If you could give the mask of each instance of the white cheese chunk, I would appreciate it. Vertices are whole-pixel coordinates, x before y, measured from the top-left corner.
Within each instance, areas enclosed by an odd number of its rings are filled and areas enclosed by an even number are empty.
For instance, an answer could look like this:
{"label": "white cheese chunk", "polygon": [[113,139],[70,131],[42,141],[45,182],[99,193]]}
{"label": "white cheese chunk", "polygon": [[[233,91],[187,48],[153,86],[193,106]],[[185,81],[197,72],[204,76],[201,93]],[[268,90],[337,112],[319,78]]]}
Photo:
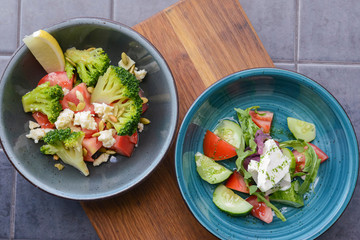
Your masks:
{"label": "white cheese chunk", "polygon": [[111,115],[113,115],[113,111],[114,107],[111,106],[104,103],[93,103],[94,107],[94,110],[97,115],[106,121],[108,120],[108,116]]}
{"label": "white cheese chunk", "polygon": [[143,69],[141,70],[136,70],[135,69],[134,74],[137,80],[139,80],[141,82],[145,77],[147,73],[147,71]]}
{"label": "white cheese chunk", "polygon": [[73,120],[74,116],[74,112],[72,110],[68,109],[64,109],[60,114],[57,119],[55,123],[56,128],[59,129],[64,129],[68,127],[71,127]]}
{"label": "white cheese chunk", "polygon": [[258,163],[255,161],[251,160],[248,167],[248,170],[257,184],[257,186],[262,192],[266,192],[280,182],[289,171],[290,161],[282,152],[273,139],[270,139],[265,142],[264,147],[264,152],[260,157],[260,162]]}
{"label": "white cheese chunk", "polygon": [[112,146],[116,141],[113,135],[116,134],[116,130],[114,129],[110,129],[108,130],[100,131],[100,136],[98,138],[99,141],[101,141],[104,147],[108,148],[112,147]]}
{"label": "white cheese chunk", "polygon": [[26,135],[27,138],[32,139],[33,139],[35,143],[38,143],[41,138],[43,138],[46,134],[47,133],[53,130],[54,129],[46,128],[37,128],[35,129],[31,129],[29,133],[29,134]]}
{"label": "white cheese chunk", "polygon": [[138,124],[138,128],[139,132],[142,132],[144,128],[144,124],[139,122]]}
{"label": "white cheese chunk", "polygon": [[78,125],[82,127],[83,128],[91,130],[96,130],[97,126],[97,124],[90,111],[84,111],[82,112],[77,112],[75,115],[74,121],[74,125]]}
{"label": "white cheese chunk", "polygon": [[30,130],[35,129],[41,127],[38,123],[30,120],[29,123],[29,128]]}

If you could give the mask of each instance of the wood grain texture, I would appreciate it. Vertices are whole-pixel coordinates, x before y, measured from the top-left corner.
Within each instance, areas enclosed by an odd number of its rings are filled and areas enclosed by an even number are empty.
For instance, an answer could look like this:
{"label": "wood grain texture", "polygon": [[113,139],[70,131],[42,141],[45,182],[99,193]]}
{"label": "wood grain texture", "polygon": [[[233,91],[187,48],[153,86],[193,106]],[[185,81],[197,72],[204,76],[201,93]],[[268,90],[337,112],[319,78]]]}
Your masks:
{"label": "wood grain texture", "polygon": [[[178,3],[137,25],[133,28],[153,43],[166,60],[173,74],[177,87],[179,98],[179,124],[195,99],[210,85],[225,76],[234,72],[255,67],[273,67],[273,63],[250,23],[242,8],[237,0],[185,0]],[[215,237],[199,224],[187,207],[180,193],[176,180],[174,164],[174,145],[168,155],[148,179],[134,189],[114,198],[98,201],[82,202],[83,207],[101,239],[215,239]]]}

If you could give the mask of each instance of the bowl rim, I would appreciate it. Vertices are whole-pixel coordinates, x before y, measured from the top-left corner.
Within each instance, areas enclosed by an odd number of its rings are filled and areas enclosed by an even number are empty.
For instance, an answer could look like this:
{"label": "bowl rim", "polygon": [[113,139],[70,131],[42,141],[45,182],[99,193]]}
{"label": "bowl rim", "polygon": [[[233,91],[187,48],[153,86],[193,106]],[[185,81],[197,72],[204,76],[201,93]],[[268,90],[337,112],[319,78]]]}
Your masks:
{"label": "bowl rim", "polygon": [[314,238],[318,237],[330,229],[330,227],[338,221],[348,206],[354,194],[356,188],[356,184],[359,177],[359,158],[360,150],[354,126],[345,110],[333,94],[330,93],[326,88],[316,81],[302,74],[295,71],[287,70],[274,67],[254,67],[235,72],[220,79],[205,89],[196,99],[190,107],[184,117],[179,129],[175,149],[175,169],[178,186],[182,197],[185,202],[187,207],[191,213],[203,227],[216,237],[221,238],[222,236],[208,225],[206,220],[200,219],[201,214],[198,215],[190,206],[187,194],[184,189],[185,183],[180,181],[183,180],[181,176],[183,143],[186,131],[191,119],[201,105],[205,102],[206,98],[217,88],[238,81],[243,78],[268,75],[280,75],[294,78],[298,81],[300,80],[308,84],[311,84],[319,88],[332,99],[339,109],[344,115],[350,128],[348,132],[351,134],[351,140],[355,143],[354,145],[356,154],[355,159],[357,165],[355,177],[350,186],[349,191],[343,204],[331,220],[322,227],[321,230],[309,237]]}
{"label": "bowl rim", "polygon": [[[56,30],[63,28],[67,28],[73,25],[84,25],[89,24],[102,26],[106,26],[112,29],[117,30],[125,29],[126,34],[131,34],[138,37],[150,47],[158,56],[165,68],[165,74],[170,77],[169,81],[173,86],[175,94],[173,100],[176,107],[174,111],[174,123],[169,130],[169,134],[165,143],[165,147],[166,151],[164,151],[162,156],[157,157],[153,163],[153,167],[149,169],[142,179],[135,181],[133,179],[131,184],[126,186],[122,189],[114,191],[108,191],[109,194],[100,196],[92,194],[90,196],[82,195],[76,195],[72,194],[68,195],[58,191],[58,190],[51,191],[46,189],[30,180],[31,177],[27,177],[20,171],[7,152],[7,150],[3,143],[3,128],[0,126],[0,145],[7,158],[19,174],[34,186],[47,193],[64,199],[83,201],[88,201],[113,198],[123,194],[135,188],[149,178],[169,153],[171,147],[175,142],[175,135],[178,129],[179,103],[179,98],[176,83],[172,71],[164,57],[156,47],[140,33],[132,28],[122,23],[109,19],[98,17],[74,17],[52,24],[49,26],[42,29],[51,33]],[[2,73],[0,80],[0,85],[4,84],[4,78],[7,74],[7,70],[18,54],[22,49],[26,47],[24,43],[22,42],[13,53],[7,63]],[[2,116],[2,112],[0,112],[0,116]]]}

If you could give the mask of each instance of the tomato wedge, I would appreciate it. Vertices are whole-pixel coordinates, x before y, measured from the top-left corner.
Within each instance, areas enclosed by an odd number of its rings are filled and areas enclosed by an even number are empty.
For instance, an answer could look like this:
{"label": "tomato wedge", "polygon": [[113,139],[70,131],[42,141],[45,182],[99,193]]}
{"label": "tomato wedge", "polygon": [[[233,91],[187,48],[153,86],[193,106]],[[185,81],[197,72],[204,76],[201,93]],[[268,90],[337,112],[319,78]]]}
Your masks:
{"label": "tomato wedge", "polygon": [[139,143],[138,142],[138,134],[136,130],[135,133],[131,136],[129,138],[130,142],[134,143],[135,144]]}
{"label": "tomato wedge", "polygon": [[81,83],[72,89],[69,93],[65,95],[62,101],[59,102],[62,104],[63,109],[68,108],[69,108],[69,102],[71,102],[77,106],[78,105],[80,101],[77,96],[76,94],[77,90],[83,96],[84,100],[85,106],[82,110],[78,111],[74,111],[76,112],[85,111],[89,111],[93,114],[95,114],[94,110],[94,106],[92,105],[90,101],[91,97],[90,93],[88,91],[85,83]]}
{"label": "tomato wedge", "polygon": [[54,128],[55,126],[55,124],[51,123],[48,119],[48,117],[44,114],[40,112],[34,112],[32,115],[33,117],[36,121],[41,127],[42,128]]}
{"label": "tomato wedge", "polygon": [[245,193],[249,193],[249,189],[247,187],[243,177],[239,172],[235,170],[231,176],[228,179],[225,185],[227,187],[234,190]]}
{"label": "tomato wedge", "polygon": [[87,161],[92,162],[95,160],[91,157],[102,147],[102,142],[97,140],[97,137],[90,137],[88,138],[84,138],[82,144],[83,147],[86,148],[87,152],[86,156],[84,156],[84,160]]}
{"label": "tomato wedge", "polygon": [[273,113],[269,111],[257,111],[257,114],[254,110],[250,110],[250,112],[249,113],[252,118],[252,120],[258,127],[262,129],[264,133],[269,133],[270,131],[271,126],[273,118]]}
{"label": "tomato wedge", "polygon": [[327,154],[325,153],[319,148],[313,144],[312,143],[308,143],[309,145],[313,147],[314,150],[317,155],[321,160],[321,163],[328,159],[329,158]]}
{"label": "tomato wedge", "polygon": [[306,158],[304,154],[297,151],[298,150],[294,150],[291,152],[293,152],[296,162],[295,173],[302,172],[305,166],[306,160]]}
{"label": "tomato wedge", "polygon": [[118,153],[125,156],[129,157],[131,156],[134,149],[135,145],[130,139],[130,136],[124,136],[114,135],[114,137],[116,141],[112,147],[110,148],[116,151]]}
{"label": "tomato wedge", "polygon": [[[264,202],[258,202],[256,196],[253,195],[246,199],[247,203],[248,201],[253,207],[252,211],[251,209],[251,214],[255,217],[267,223],[271,223],[273,220],[273,214],[271,208],[267,206]],[[270,200],[268,199],[270,198],[266,197],[267,200]]]}
{"label": "tomato wedge", "polygon": [[40,85],[46,82],[50,82],[50,85],[53,86],[57,84],[61,87],[66,89],[71,90],[73,86],[73,79],[69,79],[67,76],[66,72],[52,72],[43,77],[39,82],[38,85]]}
{"label": "tomato wedge", "polygon": [[207,130],[204,138],[203,145],[203,150],[205,155],[215,160],[223,160],[231,158],[237,155],[235,147],[223,140],[211,131]]}

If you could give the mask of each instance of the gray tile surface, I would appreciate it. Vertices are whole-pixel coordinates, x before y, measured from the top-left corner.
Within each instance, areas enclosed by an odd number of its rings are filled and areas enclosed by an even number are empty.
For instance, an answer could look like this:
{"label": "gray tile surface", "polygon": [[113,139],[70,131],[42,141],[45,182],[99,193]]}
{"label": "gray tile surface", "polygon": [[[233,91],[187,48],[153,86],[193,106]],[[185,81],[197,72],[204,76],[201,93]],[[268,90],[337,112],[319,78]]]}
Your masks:
{"label": "gray tile surface", "polygon": [[12,167],[10,163],[1,149],[0,152],[0,177],[1,175],[0,187],[0,239],[5,238],[10,238],[10,228],[11,216],[12,212],[11,210],[14,181],[15,170]]}
{"label": "gray tile surface", "polygon": [[[314,79],[326,88],[337,98],[348,114],[354,126],[359,140],[360,134],[360,89],[360,2],[356,0],[341,1],[337,0],[239,0],[268,52],[274,61],[277,67],[292,70],[298,71]],[[15,172],[0,149],[0,240],[5,239],[98,239],[97,235],[78,202],[63,199],[52,196],[34,187]],[[0,40],[0,76],[10,57],[24,36],[40,28],[44,28],[73,17],[89,16],[109,18],[131,26],[140,22],[176,2],[176,0],[106,0],[102,1],[70,0],[55,1],[49,0],[0,0],[0,31],[2,36]],[[353,197],[347,209],[337,222],[318,239],[359,239],[360,233],[360,194],[357,188]]]}
{"label": "gray tile surface", "polygon": [[42,28],[51,26],[52,25],[63,21],[70,18],[79,17],[87,17],[89,16],[94,17],[111,18],[111,2],[113,1],[107,0],[98,1],[78,0],[63,0],[59,1],[47,0],[22,0],[21,10],[21,17],[20,38],[22,39],[25,35],[30,34],[35,31]]}
{"label": "gray tile surface", "polygon": [[120,22],[129,26],[132,26],[152,16],[156,13],[179,1],[176,0],[162,0],[164,1],[158,0],[153,1],[145,0],[134,0],[130,1],[118,0],[114,0],[114,10],[113,8],[114,16],[114,20]]}
{"label": "gray tile surface", "polygon": [[18,16],[18,1],[16,1],[0,0],[0,6],[1,4],[0,13],[0,31],[1,35],[0,42],[0,53],[5,53],[9,54],[13,52],[17,47],[17,38]]}
{"label": "gray tile surface", "polygon": [[295,36],[296,14],[296,0],[271,0],[273,1],[265,0],[239,0],[243,8],[254,27],[270,56],[274,61],[281,60],[286,60],[293,61],[295,56]]}
{"label": "gray tile surface", "polygon": [[360,63],[360,49],[359,45],[360,39],[360,33],[359,29],[360,23],[360,1],[352,0],[347,1],[331,0],[300,0],[300,31],[299,54],[300,60],[313,61],[351,62],[355,62]]}
{"label": "gray tile surface", "polygon": [[92,227],[90,222],[82,208],[79,202],[75,201],[62,199],[46,193],[41,190],[36,188],[18,174],[17,178],[16,197],[15,228],[15,238],[18,239],[68,239],[66,240],[86,239],[90,240],[98,238],[95,231]]}

